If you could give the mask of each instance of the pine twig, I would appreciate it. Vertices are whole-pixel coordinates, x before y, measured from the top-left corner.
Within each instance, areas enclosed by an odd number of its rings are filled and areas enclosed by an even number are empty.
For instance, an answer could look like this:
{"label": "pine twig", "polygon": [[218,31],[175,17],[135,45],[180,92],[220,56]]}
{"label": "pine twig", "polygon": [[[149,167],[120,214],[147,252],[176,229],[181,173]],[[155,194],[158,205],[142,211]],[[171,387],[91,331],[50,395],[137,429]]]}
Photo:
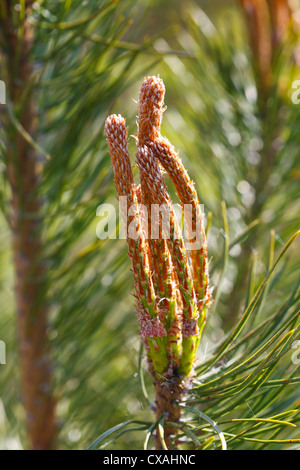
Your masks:
{"label": "pine twig", "polygon": [[[138,149],[136,159],[140,174],[141,184],[136,189],[134,185],[127,145],[127,132],[124,119],[120,116],[112,115],[107,118],[105,130],[115,176],[115,184],[119,196],[125,197],[127,202],[126,213],[131,204],[142,203],[144,208],[139,207],[135,212],[137,227],[137,239],[133,240],[127,232],[127,240],[134,278],[141,335],[148,357],[149,368],[154,378],[156,393],[156,416],[159,423],[155,448],[172,448],[171,436],[179,430],[170,424],[179,423],[181,410],[177,403],[182,399],[187,381],[191,377],[198,345],[206,319],[205,313],[209,298],[206,242],[203,221],[203,216],[195,190],[178,156],[169,143],[167,149],[155,144],[166,142],[160,135],[165,89],[162,80],[158,77],[146,77],[140,89],[138,134],[136,138]],[[167,169],[176,188],[183,205],[191,206],[191,218],[188,222],[188,237],[200,236],[201,248],[188,253],[174,213],[173,204],[163,179],[161,169],[163,165]],[[151,212],[154,206],[158,206],[168,217],[161,216],[157,221]],[[152,228],[158,228],[159,239],[152,238]],[[125,223],[127,231],[131,221],[127,219]],[[146,221],[147,233],[142,229]],[[166,227],[166,217],[170,223]]]}

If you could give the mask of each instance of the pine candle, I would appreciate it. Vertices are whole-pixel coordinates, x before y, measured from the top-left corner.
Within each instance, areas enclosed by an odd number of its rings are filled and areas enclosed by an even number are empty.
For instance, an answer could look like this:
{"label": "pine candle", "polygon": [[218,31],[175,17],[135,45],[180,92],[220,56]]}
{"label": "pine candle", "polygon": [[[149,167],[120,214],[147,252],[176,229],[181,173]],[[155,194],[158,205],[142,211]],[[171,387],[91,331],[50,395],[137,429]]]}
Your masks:
{"label": "pine candle", "polygon": [[[140,176],[140,185],[135,187],[128,149],[128,132],[124,118],[119,115],[111,115],[106,120],[105,131],[115,177],[115,184],[119,197],[125,198],[126,214],[130,214],[125,221],[129,256],[131,260],[141,338],[145,347],[150,371],[154,377],[156,390],[156,414],[158,419],[164,413],[166,422],[177,422],[180,417],[180,410],[175,404],[182,396],[185,384],[192,374],[197,350],[206,318],[206,313],[210,298],[206,239],[202,212],[194,185],[173,146],[160,133],[165,91],[163,81],[158,77],[146,77],[140,89],[138,106],[139,110],[138,132],[136,139],[138,148],[136,160]],[[174,185],[183,210],[187,234],[189,249],[184,239],[174,212],[174,208],[162,174],[163,169],[167,173]],[[175,430],[165,425],[165,443],[170,446],[169,437]],[[135,225],[134,236],[129,232],[133,222]],[[152,208],[162,208],[158,214]],[[155,229],[158,236],[152,236]]]}

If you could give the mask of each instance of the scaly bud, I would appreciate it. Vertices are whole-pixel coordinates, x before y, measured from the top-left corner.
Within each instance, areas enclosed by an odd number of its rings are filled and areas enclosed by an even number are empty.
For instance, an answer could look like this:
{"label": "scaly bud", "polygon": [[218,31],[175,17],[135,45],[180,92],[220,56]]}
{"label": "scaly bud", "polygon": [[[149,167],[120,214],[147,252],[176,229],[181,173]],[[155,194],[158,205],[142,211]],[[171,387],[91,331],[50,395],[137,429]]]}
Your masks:
{"label": "scaly bud", "polygon": [[[162,338],[166,336],[165,330],[157,314],[156,301],[156,296],[152,280],[152,276],[149,264],[149,252],[143,236],[138,210],[138,204],[129,155],[128,150],[128,132],[126,127],[125,120],[122,116],[113,115],[106,118],[105,131],[115,177],[115,185],[119,196],[126,196],[126,205],[125,212],[126,216],[124,222],[127,236],[128,252],[131,261],[135,287],[136,296],[138,304],[138,315],[141,329],[141,333],[145,346],[155,351],[161,347]],[[160,355],[155,354],[150,358],[153,362],[153,366],[162,374],[168,365],[167,354],[162,351]],[[136,240],[130,236],[129,228],[131,224],[135,225]]]}
{"label": "scaly bud", "polygon": [[146,77],[140,89],[139,102],[139,130],[138,136],[139,146],[143,146],[149,141],[153,141],[160,131],[163,110],[162,108],[164,99],[165,89],[163,82],[159,77]]}

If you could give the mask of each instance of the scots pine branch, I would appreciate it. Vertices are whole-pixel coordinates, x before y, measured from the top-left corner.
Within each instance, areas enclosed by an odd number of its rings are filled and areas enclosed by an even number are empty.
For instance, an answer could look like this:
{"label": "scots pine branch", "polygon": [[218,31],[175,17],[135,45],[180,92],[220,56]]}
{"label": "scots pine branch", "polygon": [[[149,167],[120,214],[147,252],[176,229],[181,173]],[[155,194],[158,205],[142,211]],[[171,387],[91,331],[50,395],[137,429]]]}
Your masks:
{"label": "scots pine branch", "polygon": [[[171,448],[170,436],[174,433],[174,427],[168,426],[168,422],[179,422],[181,413],[176,401],[181,399],[186,385],[192,376],[197,350],[206,318],[206,310],[210,300],[207,254],[203,215],[195,189],[178,155],[168,141],[160,135],[165,88],[160,77],[146,77],[140,89],[138,134],[136,138],[138,148],[136,159],[140,174],[141,185],[136,188],[134,184],[127,144],[127,133],[124,117],[113,115],[106,119],[105,132],[114,171],[116,188],[119,196],[126,199],[126,210],[125,225],[127,232],[128,250],[132,265],[141,338],[146,349],[149,367],[155,381],[156,395],[156,412],[157,418],[164,415],[164,436],[167,447]],[[162,167],[166,170],[176,189],[184,211],[186,225],[189,251],[175,215],[173,204],[162,174]],[[136,226],[134,240],[129,228],[134,220]],[[157,448],[161,448],[162,443],[158,434],[157,439]],[[155,214],[154,208],[159,208],[159,215]],[[159,235],[153,237],[153,231]]]}

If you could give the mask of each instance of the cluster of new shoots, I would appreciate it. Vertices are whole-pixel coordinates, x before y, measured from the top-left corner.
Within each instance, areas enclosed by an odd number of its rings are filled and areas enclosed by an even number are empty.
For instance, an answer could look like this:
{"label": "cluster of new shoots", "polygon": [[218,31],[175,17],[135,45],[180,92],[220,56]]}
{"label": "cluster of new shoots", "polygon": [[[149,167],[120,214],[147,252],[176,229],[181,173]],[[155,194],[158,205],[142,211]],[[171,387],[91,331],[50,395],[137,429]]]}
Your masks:
{"label": "cluster of new shoots", "polygon": [[[134,183],[132,169],[128,149],[128,132],[124,118],[119,115],[111,115],[106,120],[105,131],[115,177],[115,185],[119,196],[125,203],[123,219],[127,236],[129,256],[131,260],[141,337],[146,350],[150,369],[156,380],[162,382],[175,377],[185,380],[191,375],[201,335],[206,319],[206,312],[210,299],[206,240],[204,226],[203,214],[194,186],[173,146],[160,133],[165,91],[163,80],[154,76],[145,78],[140,90],[138,106],[139,110],[138,131],[136,138],[138,150],[136,154],[136,163],[139,170],[140,183],[137,187]],[[181,206],[187,237],[183,237],[182,224],[174,212],[174,207],[163,177],[163,172],[167,173],[175,187]]]}

